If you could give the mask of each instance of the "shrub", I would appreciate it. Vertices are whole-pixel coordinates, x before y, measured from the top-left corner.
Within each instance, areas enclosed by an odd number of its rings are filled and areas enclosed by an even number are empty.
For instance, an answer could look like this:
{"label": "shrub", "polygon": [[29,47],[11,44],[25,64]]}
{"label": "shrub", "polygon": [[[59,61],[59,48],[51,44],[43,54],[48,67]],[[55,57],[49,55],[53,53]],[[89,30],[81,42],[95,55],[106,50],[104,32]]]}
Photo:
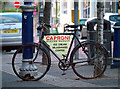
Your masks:
{"label": "shrub", "polygon": [[[17,12],[17,9],[14,9],[10,8],[8,9],[7,9],[1,12]],[[18,12],[22,12],[22,10],[20,9],[18,9]]]}

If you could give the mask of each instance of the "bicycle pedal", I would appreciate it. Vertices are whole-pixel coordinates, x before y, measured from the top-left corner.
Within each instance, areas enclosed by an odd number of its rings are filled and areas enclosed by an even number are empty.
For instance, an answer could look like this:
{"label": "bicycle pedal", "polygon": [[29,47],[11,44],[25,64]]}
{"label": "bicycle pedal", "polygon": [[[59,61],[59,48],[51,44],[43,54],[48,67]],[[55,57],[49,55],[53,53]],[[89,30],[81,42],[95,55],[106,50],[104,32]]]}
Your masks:
{"label": "bicycle pedal", "polygon": [[76,78],[75,80],[80,80],[80,78]]}
{"label": "bicycle pedal", "polygon": [[63,72],[62,75],[66,75],[66,72]]}

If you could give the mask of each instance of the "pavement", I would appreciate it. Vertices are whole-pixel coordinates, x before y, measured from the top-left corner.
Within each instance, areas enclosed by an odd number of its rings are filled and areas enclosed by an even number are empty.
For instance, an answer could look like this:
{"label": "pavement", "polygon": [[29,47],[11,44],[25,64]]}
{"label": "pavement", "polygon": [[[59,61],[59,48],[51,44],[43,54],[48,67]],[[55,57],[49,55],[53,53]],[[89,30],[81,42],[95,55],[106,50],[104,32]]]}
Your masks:
{"label": "pavement", "polygon": [[62,72],[57,65],[58,61],[56,59],[52,58],[52,65],[49,71],[41,80],[37,81],[23,81],[16,76],[13,71],[12,68],[11,62],[12,58],[14,52],[1,52],[1,57],[2,61],[0,61],[0,73],[2,73],[2,76],[0,76],[1,81],[0,84],[2,84],[2,89],[7,89],[7,88],[11,89],[18,88],[16,89],[23,88],[21,89],[28,88],[53,88],[51,89],[58,88],[56,89],[63,88],[80,88],[84,89],[89,88],[93,89],[94,88],[102,88],[114,89],[112,88],[118,89],[120,82],[118,75],[120,74],[120,69],[111,69],[109,64],[104,74],[105,76],[101,78],[91,79],[87,80],[79,78],[74,74],[73,70],[68,70],[66,75],[62,75]]}

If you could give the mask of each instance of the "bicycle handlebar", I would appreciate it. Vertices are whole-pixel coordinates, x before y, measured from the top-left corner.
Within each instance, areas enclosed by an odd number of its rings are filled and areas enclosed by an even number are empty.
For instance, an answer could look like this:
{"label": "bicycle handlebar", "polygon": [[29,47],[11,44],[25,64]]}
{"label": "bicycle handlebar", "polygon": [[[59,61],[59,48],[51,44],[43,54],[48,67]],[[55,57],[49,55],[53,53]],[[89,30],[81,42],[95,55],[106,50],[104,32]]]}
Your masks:
{"label": "bicycle handlebar", "polygon": [[79,29],[72,30],[66,29],[64,29],[64,31],[82,31]]}
{"label": "bicycle handlebar", "polygon": [[49,24],[44,23],[44,25],[48,27],[49,28],[51,28],[51,25]]}
{"label": "bicycle handlebar", "polygon": [[[81,31],[82,30],[82,26],[84,25],[68,25],[64,27],[64,31]],[[74,30],[70,30],[65,28],[74,28]],[[80,26],[80,29],[77,28]]]}
{"label": "bicycle handlebar", "polygon": [[[82,25],[68,25],[64,27],[64,30],[67,31],[81,31],[82,29]],[[45,28],[47,31],[49,27],[50,29],[51,27],[51,25],[49,24],[44,23],[42,24],[38,24],[37,29],[38,30],[42,30],[40,29]],[[74,30],[70,30],[65,28],[74,28]],[[80,29],[77,28],[80,26]]]}
{"label": "bicycle handlebar", "polygon": [[64,27],[67,28],[76,28],[80,26],[81,31],[82,30],[82,26],[84,25],[68,25]]}
{"label": "bicycle handlebar", "polygon": [[47,28],[45,29],[50,28],[52,27],[48,24],[44,23],[42,24],[38,24],[37,29],[37,30],[41,30],[43,28]]}

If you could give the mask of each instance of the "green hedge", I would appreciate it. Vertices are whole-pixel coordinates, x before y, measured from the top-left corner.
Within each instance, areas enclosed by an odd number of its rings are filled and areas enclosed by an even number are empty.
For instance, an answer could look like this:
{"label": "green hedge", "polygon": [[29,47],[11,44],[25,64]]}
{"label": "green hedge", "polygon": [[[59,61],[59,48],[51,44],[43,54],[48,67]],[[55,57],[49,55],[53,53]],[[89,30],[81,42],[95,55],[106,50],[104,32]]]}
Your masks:
{"label": "green hedge", "polygon": [[[17,9],[15,9],[9,8],[11,9],[7,9],[1,12],[17,12]],[[18,12],[22,12],[22,10],[20,9],[18,9]]]}

